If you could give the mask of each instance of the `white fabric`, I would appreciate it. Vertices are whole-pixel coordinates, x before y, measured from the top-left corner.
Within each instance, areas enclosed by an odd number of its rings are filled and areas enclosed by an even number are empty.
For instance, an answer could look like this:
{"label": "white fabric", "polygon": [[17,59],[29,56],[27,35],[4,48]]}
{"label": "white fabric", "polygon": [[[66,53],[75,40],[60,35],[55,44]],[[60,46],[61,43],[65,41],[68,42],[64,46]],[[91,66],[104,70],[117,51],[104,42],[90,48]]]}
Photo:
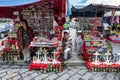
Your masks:
{"label": "white fabric", "polygon": [[26,60],[30,59],[30,52],[28,48],[24,48],[26,49],[23,49],[23,52],[22,50],[24,57],[25,62]]}
{"label": "white fabric", "polygon": [[108,30],[109,26],[109,24],[107,23],[103,23],[103,26],[105,30]]}
{"label": "white fabric", "polygon": [[72,49],[73,53],[74,51],[75,46],[74,48],[75,45],[75,41],[76,33],[76,29],[70,28],[69,27],[70,35],[71,39],[72,37],[72,42],[73,48],[72,46],[73,51]]}
{"label": "white fabric", "polygon": [[111,42],[110,43],[112,47],[112,52],[113,54],[117,54],[120,55],[120,44]]}
{"label": "white fabric", "polygon": [[80,35],[78,36],[77,36],[75,40],[76,44],[76,48],[77,54],[80,54],[81,52],[82,47],[83,43],[83,41],[81,37],[81,35]]}
{"label": "white fabric", "polygon": [[64,59],[66,59],[67,61],[68,54],[71,49],[72,48],[66,48],[64,51]]}

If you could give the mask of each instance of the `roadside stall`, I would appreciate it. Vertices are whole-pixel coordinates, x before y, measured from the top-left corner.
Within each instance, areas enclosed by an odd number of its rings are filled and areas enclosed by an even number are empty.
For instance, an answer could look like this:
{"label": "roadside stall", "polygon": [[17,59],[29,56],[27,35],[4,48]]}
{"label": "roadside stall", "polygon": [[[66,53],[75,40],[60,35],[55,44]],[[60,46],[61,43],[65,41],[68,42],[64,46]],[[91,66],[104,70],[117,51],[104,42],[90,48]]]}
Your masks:
{"label": "roadside stall", "polygon": [[[111,71],[115,72],[119,72],[120,70],[119,56],[118,55],[114,55],[114,52],[112,51],[116,51],[115,47],[113,45],[115,44],[111,44],[111,42],[105,38],[104,39],[104,34],[99,27],[102,26],[102,18],[98,19],[97,16],[101,17],[100,16],[100,15],[102,16],[107,9],[108,11],[113,9],[118,10],[120,9],[119,7],[104,5],[95,4],[91,4],[81,9],[79,9],[79,13],[83,13],[84,11],[84,15],[88,16],[92,17],[93,16],[94,18],[90,20],[89,24],[91,27],[90,31],[87,31],[83,30],[83,32],[82,37],[84,41],[83,48],[83,57],[86,62],[86,65],[90,72],[91,71],[95,71],[99,72],[103,71],[107,71],[111,72]],[[88,13],[91,13],[91,14],[88,15]],[[118,43],[117,48],[119,45]],[[99,21],[100,19],[101,21],[101,22]],[[77,9],[76,12],[78,11]],[[91,12],[95,12],[93,13]]]}
{"label": "roadside stall", "polygon": [[[36,1],[33,3],[28,4],[24,5],[16,6],[5,7],[1,7],[1,11],[3,10],[5,13],[7,9],[12,10],[10,14],[6,14],[0,13],[1,15],[0,17],[9,17],[14,19],[17,26],[18,28],[20,25],[20,23],[19,23],[21,19],[27,19],[29,26],[31,26],[33,28],[35,35],[32,42],[30,43],[30,47],[35,48],[35,50],[36,56],[34,56],[32,62],[30,63],[29,70],[38,69],[39,69],[44,73],[53,71],[57,72],[61,72],[63,70],[61,65],[62,61],[59,57],[62,52],[59,48],[60,47],[59,42],[60,44],[59,35],[58,37],[56,36],[54,37],[52,32],[54,31],[53,28],[53,21],[55,20],[58,25],[57,27],[64,25],[65,21],[65,10],[66,12],[65,6],[66,2],[65,0],[59,1],[61,0],[39,0],[41,1]],[[14,47],[17,50],[16,35],[17,34],[11,31],[7,39],[11,44],[12,43],[16,45],[14,46],[12,44],[12,51]],[[5,56],[10,54],[11,53],[7,52],[5,50],[7,50],[10,51],[9,49],[5,47],[4,57]],[[10,36],[15,37],[13,40],[13,38],[9,38]],[[5,41],[7,40],[5,40],[3,42],[4,44],[2,45],[5,45]],[[5,58],[5,60],[8,60],[6,57]],[[19,54],[16,56],[19,57]],[[9,41],[8,39],[10,39]],[[15,59],[16,61],[16,58]]]}

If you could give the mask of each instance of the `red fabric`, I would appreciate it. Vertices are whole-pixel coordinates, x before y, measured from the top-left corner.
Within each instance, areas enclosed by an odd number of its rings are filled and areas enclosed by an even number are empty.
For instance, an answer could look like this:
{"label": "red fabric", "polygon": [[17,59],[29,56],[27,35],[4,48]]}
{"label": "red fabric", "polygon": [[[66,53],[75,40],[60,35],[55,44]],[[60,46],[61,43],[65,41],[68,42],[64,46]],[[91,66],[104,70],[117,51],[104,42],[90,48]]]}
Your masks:
{"label": "red fabric", "polygon": [[85,44],[84,37],[84,35],[82,33],[81,36],[84,42],[83,45],[83,52],[82,50],[83,54],[83,57],[85,61],[88,61],[89,54],[87,54],[87,48]]}
{"label": "red fabric", "polygon": [[106,39],[114,43],[120,43],[120,40],[112,40],[111,38],[107,37],[105,37]]}
{"label": "red fabric", "polygon": [[64,26],[59,26],[60,30],[63,30],[64,28]]}
{"label": "red fabric", "polygon": [[83,44],[83,48],[82,53],[83,51],[83,56],[84,60],[87,60],[86,53],[87,55],[86,47],[84,39],[84,35],[81,34],[81,36],[84,42]]}
{"label": "red fabric", "polygon": [[43,10],[41,17],[44,18],[45,16],[45,12]]}
{"label": "red fabric", "polygon": [[[38,69],[47,69],[47,68],[49,64],[45,64],[35,63],[31,62],[29,66],[29,70]],[[58,67],[62,64],[54,64],[54,67]]]}
{"label": "red fabric", "polygon": [[[22,26],[18,29],[17,34],[17,38],[18,50],[20,52],[22,52],[23,46],[22,47],[23,41],[22,43],[23,39],[22,41],[22,35],[23,27]],[[28,27],[27,36],[28,34],[27,41],[27,46],[29,47],[31,41],[33,40],[34,36],[33,29],[30,27]]]}
{"label": "red fabric", "polygon": [[4,39],[1,43],[2,47],[4,44]]}
{"label": "red fabric", "polygon": [[86,61],[86,65],[89,71],[92,71],[92,64],[90,62]]}
{"label": "red fabric", "polygon": [[[46,1],[52,4],[50,5],[54,7],[50,7],[52,8],[54,13],[53,12],[55,20],[60,26],[64,25],[64,24],[66,21],[65,17],[66,11],[66,0],[48,0]],[[14,19],[18,16],[13,15],[14,10],[15,11],[19,11],[20,13],[20,19],[24,18],[23,17],[22,13],[21,15],[22,10],[32,5],[38,6],[44,2],[44,0],[40,0],[40,1],[33,3],[25,5],[17,6],[12,6],[4,7],[0,7],[0,17],[6,18],[10,18]],[[41,6],[44,7],[46,6]],[[52,3],[53,1],[53,5]]]}
{"label": "red fabric", "polygon": [[15,40],[7,39],[5,40],[4,39],[1,43],[2,47],[3,46],[5,41],[7,41],[9,43],[15,44],[17,41]]}
{"label": "red fabric", "polygon": [[91,62],[86,61],[86,63],[85,63],[89,71],[93,71],[92,70],[93,67],[100,68],[100,67],[105,68],[110,67],[111,68],[115,68],[120,67],[120,65],[118,64],[110,64],[112,65],[102,64],[96,65],[91,63]]}
{"label": "red fabric", "polygon": [[61,26],[64,25],[65,21],[66,22],[65,16],[66,12],[66,0],[54,0],[54,5],[53,3],[54,8],[53,6],[54,13],[52,14],[54,14],[54,18],[55,20],[58,24],[59,25]]}
{"label": "red fabric", "polygon": [[84,41],[83,48],[83,54],[84,60],[86,60],[87,62],[89,55],[87,52],[85,43]]}
{"label": "red fabric", "polygon": [[59,57],[61,53],[59,52],[54,55],[57,57]]}
{"label": "red fabric", "polygon": [[95,46],[91,47],[93,46],[87,46],[87,49],[91,51],[96,51],[97,47]]}
{"label": "red fabric", "polygon": [[5,52],[13,49],[9,48],[4,48],[3,51]]}
{"label": "red fabric", "polygon": [[95,36],[99,33],[98,32],[96,29],[92,28],[91,27],[91,31],[94,33],[91,35]]}
{"label": "red fabric", "polygon": [[94,43],[95,42],[91,41],[90,44],[93,45]]}

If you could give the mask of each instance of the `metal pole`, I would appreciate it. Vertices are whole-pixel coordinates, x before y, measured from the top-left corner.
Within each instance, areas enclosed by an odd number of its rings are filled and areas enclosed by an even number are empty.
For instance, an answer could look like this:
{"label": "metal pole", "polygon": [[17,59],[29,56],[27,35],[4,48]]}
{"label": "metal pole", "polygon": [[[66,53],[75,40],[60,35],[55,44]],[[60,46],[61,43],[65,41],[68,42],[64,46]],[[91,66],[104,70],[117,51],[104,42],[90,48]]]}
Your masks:
{"label": "metal pole", "polygon": [[97,18],[97,12],[98,8],[96,8],[95,18],[96,16]]}

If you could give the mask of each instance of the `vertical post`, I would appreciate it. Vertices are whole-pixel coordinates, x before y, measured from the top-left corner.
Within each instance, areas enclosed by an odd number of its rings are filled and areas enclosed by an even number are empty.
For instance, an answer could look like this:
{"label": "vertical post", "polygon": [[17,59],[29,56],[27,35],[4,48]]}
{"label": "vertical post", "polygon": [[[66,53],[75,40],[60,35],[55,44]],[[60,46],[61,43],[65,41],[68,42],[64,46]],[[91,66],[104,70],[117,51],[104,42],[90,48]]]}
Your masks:
{"label": "vertical post", "polygon": [[96,8],[95,17],[97,17],[97,14],[98,8]]}

